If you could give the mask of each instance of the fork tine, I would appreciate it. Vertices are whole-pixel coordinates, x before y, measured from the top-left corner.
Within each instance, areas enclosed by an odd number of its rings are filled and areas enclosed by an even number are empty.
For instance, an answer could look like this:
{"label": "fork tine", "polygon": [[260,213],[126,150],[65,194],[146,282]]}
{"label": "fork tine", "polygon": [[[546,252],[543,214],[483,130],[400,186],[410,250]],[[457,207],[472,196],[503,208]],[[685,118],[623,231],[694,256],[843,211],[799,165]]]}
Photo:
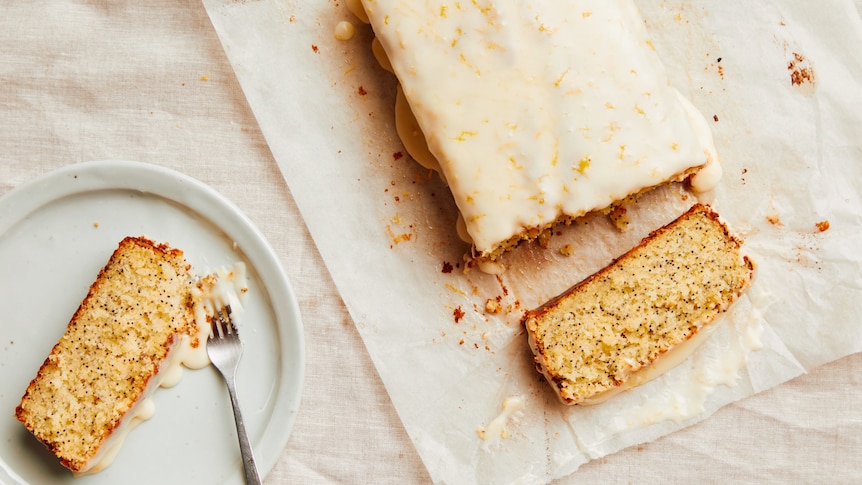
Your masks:
{"label": "fork tine", "polygon": [[217,308],[213,313],[211,320],[211,324],[212,332],[211,339],[218,339],[222,338],[223,332],[221,328],[221,319]]}
{"label": "fork tine", "polygon": [[212,321],[213,337],[221,339],[227,338],[229,336],[238,336],[238,332],[231,317],[232,311],[229,304],[222,307],[217,307],[214,309]]}
{"label": "fork tine", "polygon": [[222,309],[224,320],[226,323],[226,329],[229,333],[234,334],[238,334],[232,318],[232,311],[230,305],[226,304]]}
{"label": "fork tine", "polygon": [[230,333],[230,323],[228,319],[226,319],[221,308],[216,308],[214,312],[213,325],[214,329],[215,337],[222,339],[226,338]]}

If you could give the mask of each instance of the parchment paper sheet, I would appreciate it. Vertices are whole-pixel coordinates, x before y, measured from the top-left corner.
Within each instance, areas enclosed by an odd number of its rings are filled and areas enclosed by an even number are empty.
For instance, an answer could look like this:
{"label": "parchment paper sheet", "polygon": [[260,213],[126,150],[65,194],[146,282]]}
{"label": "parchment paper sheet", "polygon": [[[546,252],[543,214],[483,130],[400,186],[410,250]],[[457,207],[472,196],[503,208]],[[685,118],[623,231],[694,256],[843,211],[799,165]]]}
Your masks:
{"label": "parchment paper sheet", "polygon": [[[596,270],[693,202],[679,186],[652,193],[632,209],[632,229],[621,234],[601,216],[559,231],[548,249],[527,246],[506,259],[510,269],[501,278],[462,270],[463,245],[454,233],[455,211],[447,190],[437,177],[412,162],[396,137],[392,115],[395,80],[380,70],[369,51],[371,30],[354,19],[340,1],[203,1],[269,145],[408,432],[435,481],[443,483],[543,483],[571,472],[587,461],[660,436],[702,420],[727,403],[775,386],[816,366],[862,350],[860,278],[862,159],[862,60],[857,53],[862,37],[858,6],[854,1],[781,1],[637,2],[673,83],[710,119],[726,175],[710,201],[740,236],[759,268],[752,290],[720,320],[720,327],[692,359],[655,381],[595,408],[562,408],[534,369],[519,320],[522,310],[533,307]],[[485,449],[475,430],[498,416],[503,399],[516,394],[525,397],[525,411],[507,428],[510,435]],[[357,25],[357,35],[346,43],[333,38],[335,24],[344,19]],[[498,315],[484,312],[485,300],[500,298],[504,308]],[[576,246],[575,254],[564,258],[557,249],[568,242]]]}

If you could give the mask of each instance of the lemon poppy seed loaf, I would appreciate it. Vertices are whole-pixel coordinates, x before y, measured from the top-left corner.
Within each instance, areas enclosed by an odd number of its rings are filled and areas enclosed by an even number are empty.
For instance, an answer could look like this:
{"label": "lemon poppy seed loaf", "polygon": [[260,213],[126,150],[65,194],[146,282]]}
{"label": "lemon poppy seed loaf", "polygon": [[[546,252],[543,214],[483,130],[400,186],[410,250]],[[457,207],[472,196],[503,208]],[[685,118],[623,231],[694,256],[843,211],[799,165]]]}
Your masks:
{"label": "lemon poppy seed loaf", "polygon": [[188,264],[180,250],[161,245],[142,237],[128,237],[121,241],[68,324],[64,334],[53,348],[27,389],[15,412],[17,419],[57,456],[63,465],[77,473],[96,472],[111,462],[126,434],[138,422],[152,415],[152,402],[147,398],[156,388],[173,384],[179,376],[179,364],[200,359],[206,335],[195,320],[193,286]]}
{"label": "lemon poppy seed loaf", "polygon": [[537,309],[526,312],[523,319],[538,370],[544,374],[563,402],[570,404],[595,403],[620,389],[645,382],[644,373],[661,358],[670,360],[670,352],[679,351],[733,303],[749,285],[753,277],[753,264],[741,251],[741,242],[729,232],[716,213],[707,206],[698,204],[674,221],[651,234],[633,249],[609,265]]}
{"label": "lemon poppy seed loaf", "polygon": [[376,37],[371,48],[383,67],[392,71],[398,81],[394,122],[408,152],[423,167],[437,171],[448,186],[459,213],[457,233],[472,246],[468,260],[487,272],[501,272],[502,265],[488,264],[523,241],[536,240],[550,228],[591,213],[606,212],[627,198],[669,183],[690,179],[695,191],[709,191],[721,179],[721,168],[707,120],[672,84],[635,3],[630,0],[574,2],[518,2],[492,0],[467,2],[391,0],[353,0],[346,2],[359,18],[370,23]]}

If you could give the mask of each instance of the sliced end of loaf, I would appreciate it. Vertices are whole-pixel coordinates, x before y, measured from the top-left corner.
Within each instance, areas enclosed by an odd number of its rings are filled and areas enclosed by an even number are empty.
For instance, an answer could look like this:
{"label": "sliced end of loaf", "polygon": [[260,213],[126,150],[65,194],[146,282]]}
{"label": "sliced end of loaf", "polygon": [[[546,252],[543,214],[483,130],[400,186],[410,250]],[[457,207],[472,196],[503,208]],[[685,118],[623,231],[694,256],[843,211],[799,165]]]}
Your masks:
{"label": "sliced end of loaf", "polygon": [[698,204],[674,221],[651,234],[633,249],[604,268],[537,309],[527,312],[523,318],[537,366],[567,404],[577,404],[621,385],[632,376],[681,343],[686,341],[728,308],[749,285],[753,277],[753,264],[741,251],[741,241],[731,234],[715,212],[705,205]]}

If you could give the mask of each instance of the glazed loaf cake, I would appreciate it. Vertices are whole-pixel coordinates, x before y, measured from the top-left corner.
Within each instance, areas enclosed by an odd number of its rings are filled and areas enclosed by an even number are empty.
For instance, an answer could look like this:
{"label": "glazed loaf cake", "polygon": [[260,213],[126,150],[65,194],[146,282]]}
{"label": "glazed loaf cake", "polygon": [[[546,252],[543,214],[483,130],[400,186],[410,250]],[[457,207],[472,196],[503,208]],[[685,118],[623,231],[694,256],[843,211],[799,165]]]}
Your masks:
{"label": "glazed loaf cake", "polygon": [[583,404],[599,402],[616,390],[644,382],[643,373],[661,358],[678,362],[682,359],[670,359],[671,353],[678,352],[736,300],[749,285],[753,277],[753,263],[741,253],[741,241],[731,235],[716,213],[707,206],[698,204],[674,221],[651,234],[633,249],[604,268],[537,309],[526,312],[523,319],[534,354],[536,365],[566,404]]}
{"label": "glazed loaf cake", "polygon": [[69,323],[64,334],[53,348],[27,389],[15,413],[18,420],[55,454],[63,465],[76,473],[95,472],[109,464],[126,434],[136,423],[152,415],[152,403],[147,398],[157,387],[171,385],[179,378],[179,364],[202,366],[206,364],[205,344],[208,328],[198,324],[193,313],[194,301],[192,278],[182,252],[140,237],[128,237],[122,241],[98,276]]}
{"label": "glazed loaf cake", "polygon": [[523,241],[536,239],[552,226],[594,212],[607,211],[616,203],[657,186],[690,178],[695,191],[709,190],[719,181],[721,170],[708,124],[694,106],[673,88],[635,4],[630,0],[595,0],[575,3],[547,2],[514,3],[494,0],[467,2],[389,0],[348,1],[356,15],[371,23],[375,36],[373,50],[382,65],[393,72],[399,81],[395,124],[408,152],[419,164],[437,171],[449,187],[459,212],[458,234],[472,245],[471,261],[491,261]]}

